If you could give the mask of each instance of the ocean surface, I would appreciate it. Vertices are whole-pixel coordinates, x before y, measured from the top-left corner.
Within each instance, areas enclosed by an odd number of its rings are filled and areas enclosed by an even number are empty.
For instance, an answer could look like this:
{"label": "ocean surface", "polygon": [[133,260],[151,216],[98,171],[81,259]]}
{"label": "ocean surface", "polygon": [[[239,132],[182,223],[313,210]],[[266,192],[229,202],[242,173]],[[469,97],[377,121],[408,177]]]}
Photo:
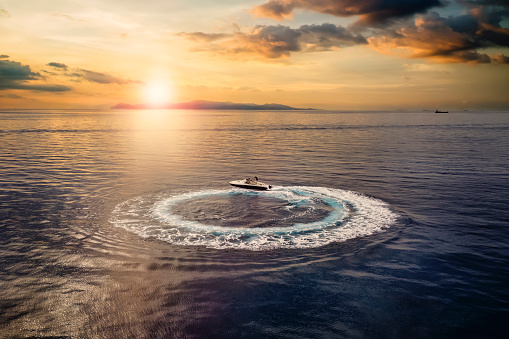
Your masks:
{"label": "ocean surface", "polygon": [[[507,338],[509,313],[509,113],[463,112],[440,114],[425,112],[240,111],[19,111],[0,111],[0,338],[54,337],[71,338]],[[269,191],[252,191],[232,187],[227,182],[254,176],[274,187]]]}

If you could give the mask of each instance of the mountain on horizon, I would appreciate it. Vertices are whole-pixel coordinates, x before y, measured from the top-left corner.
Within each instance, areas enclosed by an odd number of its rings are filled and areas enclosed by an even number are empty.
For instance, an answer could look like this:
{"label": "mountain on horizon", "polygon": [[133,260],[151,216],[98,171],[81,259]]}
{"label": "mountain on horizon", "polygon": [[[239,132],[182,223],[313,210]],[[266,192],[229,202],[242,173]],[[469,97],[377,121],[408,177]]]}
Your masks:
{"label": "mountain on horizon", "polygon": [[120,103],[110,108],[113,109],[183,109],[206,110],[316,110],[312,108],[297,108],[280,104],[274,103],[260,105],[252,103],[217,102],[213,101],[197,100],[188,102],[162,105],[158,106],[143,104],[137,104],[133,105],[124,103]]}

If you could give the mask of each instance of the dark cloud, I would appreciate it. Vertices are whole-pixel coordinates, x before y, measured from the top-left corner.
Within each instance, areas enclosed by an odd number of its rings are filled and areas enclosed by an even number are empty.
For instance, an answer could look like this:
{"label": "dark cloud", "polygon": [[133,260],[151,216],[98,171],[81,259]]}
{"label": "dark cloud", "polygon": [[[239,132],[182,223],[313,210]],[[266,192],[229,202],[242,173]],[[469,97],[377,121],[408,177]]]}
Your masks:
{"label": "dark cloud", "polygon": [[232,34],[183,33],[178,35],[201,44],[199,51],[211,51],[224,54],[236,54],[243,53],[272,58],[288,57],[295,52],[307,52],[326,51],[338,48],[368,43],[380,52],[398,54],[408,58],[428,58],[440,62],[496,63],[507,64],[507,57],[500,53],[496,55],[487,54],[486,49],[509,47],[509,30],[504,22],[509,18],[509,0],[454,0],[465,8],[461,15],[444,17],[429,9],[445,5],[445,0],[269,0],[268,2],[253,9],[254,15],[283,19],[291,16],[296,9],[310,10],[335,16],[357,16],[360,20],[346,28],[332,24],[306,25],[295,28],[279,25],[256,26],[249,32],[238,31]]}
{"label": "dark cloud", "polygon": [[259,55],[268,58],[275,58],[288,57],[292,52],[303,51],[307,52],[312,51],[322,51],[359,44],[367,44],[367,40],[361,35],[354,34],[344,27],[331,24],[324,24],[320,25],[304,25],[296,29],[281,25],[273,26],[266,26],[260,25],[255,27],[249,32],[237,32],[233,34],[214,34],[209,37],[209,34],[200,32],[196,33],[180,33],[179,35],[191,40],[206,43],[200,50],[207,50],[229,54],[237,54],[242,53]]}
{"label": "dark cloud", "polygon": [[509,3],[505,0],[455,0],[459,3],[467,5],[476,6],[492,6],[509,7]]}
{"label": "dark cloud", "polygon": [[10,57],[7,55],[0,55],[0,59],[5,59]]}
{"label": "dark cloud", "polygon": [[51,72],[46,70],[43,70],[40,72],[45,73],[50,75],[54,75],[55,76],[59,74],[55,72]]}
{"label": "dark cloud", "polygon": [[29,65],[24,65],[19,62],[1,59],[8,56],[1,55],[0,58],[0,90],[25,90],[47,92],[61,92],[72,91],[71,87],[65,85],[37,83],[36,81],[45,80],[47,76],[64,76],[72,78],[76,81],[87,81],[102,84],[119,84],[121,85],[140,82],[138,81],[127,80],[107,74],[82,69],[78,69],[71,73],[67,72],[68,66],[62,63],[52,62],[46,64],[63,71],[56,73],[43,70],[45,76],[38,72],[32,71]]}
{"label": "dark cloud", "polygon": [[6,60],[0,60],[0,79],[3,81],[22,81],[39,79],[41,77],[40,73],[32,71],[29,65],[23,65],[19,62],[12,61]]}
{"label": "dark cloud", "polygon": [[68,66],[62,63],[52,62],[51,62],[46,65],[61,69],[66,70],[68,69]]}
{"label": "dark cloud", "polygon": [[487,0],[483,1],[471,1],[457,0],[465,5],[468,10],[470,15],[475,18],[480,22],[489,25],[497,27],[501,27],[501,21],[509,17],[509,1],[491,1]]}
{"label": "dark cloud", "polygon": [[63,85],[41,84],[33,84],[29,82],[35,80],[40,80],[42,77],[40,73],[32,71],[29,65],[23,65],[19,62],[4,60],[0,60],[0,90],[14,89],[50,92],[62,92],[71,90],[71,88]]}
{"label": "dark cloud", "polygon": [[369,42],[373,47],[382,52],[401,51],[404,56],[412,58],[432,58],[446,62],[463,62],[486,63],[493,61],[501,63],[503,56],[491,56],[479,52],[480,49],[492,47],[509,47],[509,29],[502,28],[497,25],[488,24],[479,20],[479,18],[471,14],[458,17],[443,18],[437,13],[432,12],[426,15],[417,16],[413,24],[396,29],[386,29],[369,38]]}
{"label": "dark cloud", "polygon": [[286,26],[260,26],[262,25],[256,26],[251,34],[236,33],[235,43],[232,51],[237,53],[240,52],[256,53],[268,58],[278,58],[284,56],[289,56],[291,52],[299,51],[301,48],[299,42],[299,37],[303,34],[299,31]]}
{"label": "dark cloud", "polygon": [[475,34],[479,28],[479,23],[477,19],[470,15],[463,15],[456,17],[450,17],[446,19],[443,19],[446,23],[453,31],[466,34]]}
{"label": "dark cloud", "polygon": [[255,16],[272,18],[278,20],[282,20],[293,16],[294,9],[301,9],[308,10],[340,17],[359,16],[359,23],[367,25],[377,25],[398,18],[408,17],[418,13],[424,13],[432,8],[443,6],[442,0],[268,0],[265,4],[254,7],[252,12]]}
{"label": "dark cloud", "polygon": [[325,23],[320,25],[304,25],[299,28],[299,31],[303,34],[301,42],[306,44],[315,46],[319,49],[328,50],[337,47],[344,47],[362,44],[367,44],[366,38],[358,34],[354,34],[346,28],[338,25]]}

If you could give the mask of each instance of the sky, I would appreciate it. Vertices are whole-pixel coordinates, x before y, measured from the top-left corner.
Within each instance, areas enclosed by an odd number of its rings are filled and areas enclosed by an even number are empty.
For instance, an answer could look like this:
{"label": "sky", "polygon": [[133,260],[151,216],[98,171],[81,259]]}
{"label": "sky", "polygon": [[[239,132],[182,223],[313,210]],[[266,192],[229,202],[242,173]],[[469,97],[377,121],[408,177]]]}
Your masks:
{"label": "sky", "polygon": [[345,110],[435,110],[509,110],[509,2],[504,0],[196,0],[187,2],[167,0],[0,0],[0,109],[85,109],[108,108],[118,103],[159,105],[196,100],[225,101],[262,104],[276,103],[297,107]]}

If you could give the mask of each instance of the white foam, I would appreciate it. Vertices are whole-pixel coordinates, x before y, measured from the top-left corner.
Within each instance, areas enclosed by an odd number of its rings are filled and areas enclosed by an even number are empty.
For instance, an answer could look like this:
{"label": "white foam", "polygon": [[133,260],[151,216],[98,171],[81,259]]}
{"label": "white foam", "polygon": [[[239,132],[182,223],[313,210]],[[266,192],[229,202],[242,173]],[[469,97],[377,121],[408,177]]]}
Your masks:
{"label": "white foam", "polygon": [[[350,191],[320,187],[290,186],[292,187],[276,187],[270,191],[255,192],[240,189],[218,190],[206,190],[165,197],[138,197],[120,204],[113,211],[111,221],[114,225],[135,233],[145,238],[151,237],[179,245],[205,246],[211,248],[233,248],[253,250],[264,250],[280,248],[306,248],[317,247],[379,232],[394,223],[397,217],[383,201]],[[179,215],[172,213],[171,207],[178,203],[193,199],[226,194],[240,194],[266,196],[287,201],[291,207],[300,205],[313,206],[313,200],[319,199],[333,208],[330,214],[322,220],[308,223],[297,223],[288,227],[238,228],[203,224],[195,221],[185,220]]]}

